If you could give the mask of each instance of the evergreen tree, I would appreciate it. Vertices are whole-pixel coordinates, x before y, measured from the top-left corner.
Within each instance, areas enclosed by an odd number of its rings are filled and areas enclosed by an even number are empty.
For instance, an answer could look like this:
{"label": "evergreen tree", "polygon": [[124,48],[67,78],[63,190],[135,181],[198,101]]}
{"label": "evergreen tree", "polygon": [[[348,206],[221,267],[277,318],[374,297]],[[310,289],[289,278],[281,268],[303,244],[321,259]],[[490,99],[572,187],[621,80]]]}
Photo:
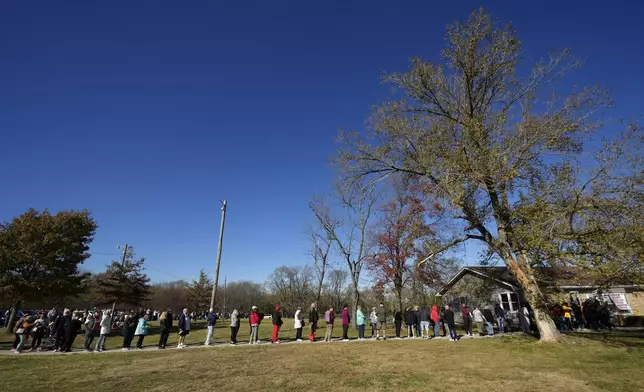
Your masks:
{"label": "evergreen tree", "polygon": [[201,268],[198,280],[193,280],[191,284],[188,287],[188,301],[189,309],[197,311],[205,311],[209,309],[210,301],[213,287],[213,283],[204,270]]}
{"label": "evergreen tree", "polygon": [[97,281],[98,291],[106,301],[113,302],[124,305],[137,306],[141,306],[147,301],[150,291],[149,283],[150,279],[144,272],[144,258],[135,259],[134,249],[130,246],[127,251],[124,264],[118,261],[113,261],[107,268]]}

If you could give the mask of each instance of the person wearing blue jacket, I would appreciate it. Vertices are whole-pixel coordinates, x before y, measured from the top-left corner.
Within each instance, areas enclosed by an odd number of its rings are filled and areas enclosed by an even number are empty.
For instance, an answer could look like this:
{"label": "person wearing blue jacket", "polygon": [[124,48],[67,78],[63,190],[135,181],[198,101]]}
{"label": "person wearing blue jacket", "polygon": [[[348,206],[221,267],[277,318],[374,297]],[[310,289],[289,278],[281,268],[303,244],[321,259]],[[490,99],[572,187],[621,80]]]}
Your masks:
{"label": "person wearing blue jacket", "polygon": [[358,329],[359,340],[364,340],[365,326],[365,316],[360,305],[357,307],[356,318],[356,322]]}
{"label": "person wearing blue jacket", "polygon": [[138,350],[143,350],[143,342],[145,337],[148,333],[149,322],[149,315],[141,315],[138,322],[134,335],[138,337],[137,344],[136,346]]}
{"label": "person wearing blue jacket", "polygon": [[211,308],[207,317],[208,326],[207,328],[208,330],[206,340],[204,344],[204,345],[209,346],[213,337],[215,325],[218,318],[218,315],[214,312],[212,308]]}

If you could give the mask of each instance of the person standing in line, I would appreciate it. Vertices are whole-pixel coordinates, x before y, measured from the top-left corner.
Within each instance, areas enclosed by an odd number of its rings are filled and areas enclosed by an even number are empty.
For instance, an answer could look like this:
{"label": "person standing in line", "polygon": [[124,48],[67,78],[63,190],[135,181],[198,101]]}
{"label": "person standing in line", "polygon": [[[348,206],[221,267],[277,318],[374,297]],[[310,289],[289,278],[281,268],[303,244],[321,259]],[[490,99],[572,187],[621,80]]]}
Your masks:
{"label": "person standing in line", "polygon": [[86,319],[84,323],[86,330],[85,329],[84,352],[92,352],[91,345],[93,340],[95,336],[95,327],[98,323],[100,327],[98,319],[97,321],[98,316],[96,312],[89,311]]}
{"label": "person standing in line", "polygon": [[449,336],[448,335],[446,329],[446,324],[444,321],[444,309],[443,307],[439,307],[439,312],[440,324],[442,332],[442,336],[445,337]]}
{"label": "person standing in line", "polygon": [[122,328],[123,330],[123,345],[122,350],[130,350],[130,349],[137,323],[137,321],[132,313],[124,315],[124,320]]}
{"label": "person standing in line", "polygon": [[162,312],[159,318],[160,331],[160,335],[158,347],[160,349],[165,349],[167,344],[167,340],[169,336],[172,324],[172,316],[170,312]]}
{"label": "person standing in line", "polygon": [[372,339],[376,338],[377,325],[378,319],[377,314],[376,307],[372,307],[372,311],[370,314],[371,334]]}
{"label": "person standing in line", "polygon": [[28,351],[41,351],[41,346],[42,340],[46,326],[45,315],[44,311],[41,311],[38,318],[34,321],[34,325],[31,334],[32,338],[30,350]]}
{"label": "person standing in line", "polygon": [[499,333],[504,333],[504,328],[505,312],[503,308],[501,307],[499,303],[496,303],[494,311],[495,311],[496,321],[497,319],[498,329]]}
{"label": "person standing in line", "polygon": [[14,339],[15,350],[11,350],[17,354],[20,354],[25,345],[25,341],[28,336],[30,331],[33,326],[33,321],[32,321],[28,312],[24,312],[26,313],[14,324],[13,332],[17,341],[17,345]]}
{"label": "person standing in line", "polygon": [[420,311],[418,306],[414,306],[414,311],[413,309],[414,317],[414,322],[416,335],[415,335],[417,338],[421,336],[420,316]]}
{"label": "person standing in line", "polygon": [[331,306],[325,313],[326,332],[324,341],[326,342],[330,342],[332,338],[333,328],[334,327],[335,315],[334,310]]}
{"label": "person standing in line", "polygon": [[563,323],[567,331],[571,331],[573,330],[572,319],[572,310],[568,303],[564,302],[562,306],[563,316]]}
{"label": "person standing in line", "polygon": [[447,303],[444,307],[445,310],[443,315],[445,324],[446,324],[448,331],[449,331],[450,341],[456,341],[458,340],[458,336],[455,329],[454,312],[450,309],[448,304]]}
{"label": "person standing in line", "polygon": [[282,318],[281,310],[279,305],[277,305],[272,315],[273,332],[271,342],[273,344],[279,344],[280,342],[278,335],[279,335],[279,331],[283,323]]}
{"label": "person standing in line", "polygon": [[473,316],[473,320],[477,325],[477,329],[479,336],[483,336],[484,335],[483,330],[483,325],[486,321],[484,316],[483,314],[478,307],[475,307],[475,308],[472,314]]}
{"label": "person standing in line", "polygon": [[466,336],[473,337],[472,332],[472,322],[471,313],[468,307],[464,304],[462,304],[461,309],[462,316],[463,320],[463,326],[466,332]]}
{"label": "person standing in line", "polygon": [[433,305],[431,311],[430,318],[431,320],[434,324],[434,333],[433,338],[435,338],[439,337],[440,324],[440,316],[439,314],[437,305]]}
{"label": "person standing in line", "polygon": [[231,333],[231,340],[230,344],[232,345],[236,345],[237,343],[237,336],[240,326],[239,313],[237,309],[234,309],[231,315],[230,327]]}
{"label": "person standing in line", "polygon": [[188,313],[188,309],[184,308],[182,313],[179,317],[178,323],[179,335],[179,342],[177,348],[183,348],[187,347],[185,343],[186,336],[190,334],[190,326],[191,318]]}
{"label": "person standing in line", "polygon": [[377,341],[382,335],[382,339],[386,341],[386,311],[383,303],[380,303],[377,315],[378,326],[377,337]]}
{"label": "person standing in line", "polygon": [[421,329],[421,337],[424,338],[429,338],[430,336],[430,327],[429,329],[430,323],[430,313],[426,306],[427,305],[422,305],[422,306],[419,312],[419,318]]}
{"label": "person standing in line", "polygon": [[342,313],[341,317],[342,317],[343,339],[344,343],[349,341],[348,335],[348,331],[351,319],[349,312],[348,307],[345,303]]}
{"label": "person standing in line", "polygon": [[148,333],[149,323],[149,314],[142,315],[139,317],[136,329],[134,335],[139,337],[138,338],[136,347],[139,351],[143,349],[143,342],[145,337]]}
{"label": "person standing in line", "polygon": [[208,324],[207,328],[208,330],[206,340],[204,344],[204,345],[208,346],[211,344],[211,340],[213,339],[214,330],[218,316],[216,312],[211,308],[207,316],[207,320]]}
{"label": "person standing in line", "polygon": [[363,340],[365,339],[364,335],[365,331],[365,316],[360,305],[357,307],[356,318],[356,322],[358,329],[359,340]]}
{"label": "person standing in line", "polygon": [[64,309],[63,314],[57,317],[54,326],[55,336],[56,334],[55,347],[54,352],[63,352],[66,344],[65,340],[66,334],[66,325],[68,322],[71,323],[70,310],[68,309]]}
{"label": "person standing in line", "polygon": [[82,326],[81,315],[75,312],[71,319],[71,323],[68,328],[66,332],[67,334],[65,339],[66,343],[65,352],[71,352],[73,344],[77,336],[82,331]]}
{"label": "person standing in line", "polygon": [[413,333],[414,327],[414,317],[411,308],[407,308],[405,311],[405,323],[407,327],[407,338],[409,338],[413,337],[414,331]]}
{"label": "person standing in line", "polygon": [[249,344],[259,344],[258,335],[258,328],[260,323],[260,319],[259,314],[257,311],[257,306],[252,306],[250,315],[249,320],[251,326],[251,330]]}
{"label": "person standing in line", "polygon": [[396,339],[401,339],[400,333],[401,333],[402,322],[403,318],[402,313],[399,309],[394,314],[395,333]]}
{"label": "person standing in line", "polygon": [[100,322],[100,329],[99,338],[97,342],[95,347],[95,351],[100,352],[105,351],[105,344],[107,336],[110,332],[111,326],[111,310],[106,310],[103,315]]}
{"label": "person standing in line", "polygon": [[529,311],[526,303],[523,303],[519,311],[519,317],[521,326],[523,333],[527,334],[531,334],[531,328],[530,313]]}
{"label": "person standing in line", "polygon": [[315,342],[315,336],[317,328],[317,324],[319,320],[319,316],[317,310],[317,305],[314,301],[311,305],[309,313],[310,333],[309,336],[309,341],[314,342]]}
{"label": "person standing in line", "polygon": [[494,336],[494,330],[493,323],[494,317],[489,307],[490,306],[485,306],[483,313],[487,327],[488,332],[488,336]]}
{"label": "person standing in line", "polygon": [[303,316],[302,315],[301,309],[302,308],[298,307],[294,316],[294,328],[296,331],[296,336],[295,338],[297,342],[301,342],[302,340],[302,331],[304,324]]}

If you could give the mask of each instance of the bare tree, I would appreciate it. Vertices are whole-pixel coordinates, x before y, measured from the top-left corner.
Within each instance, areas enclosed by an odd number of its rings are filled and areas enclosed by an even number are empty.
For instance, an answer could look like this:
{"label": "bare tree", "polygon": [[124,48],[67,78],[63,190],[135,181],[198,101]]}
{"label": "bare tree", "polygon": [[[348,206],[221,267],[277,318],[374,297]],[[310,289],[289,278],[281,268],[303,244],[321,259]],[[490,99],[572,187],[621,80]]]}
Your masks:
{"label": "bare tree", "polygon": [[374,206],[378,199],[376,192],[372,184],[363,184],[358,181],[354,181],[339,184],[336,196],[342,210],[347,216],[344,220],[338,219],[332,215],[329,204],[325,201],[319,200],[311,206],[318,222],[348,267],[353,289],[352,310],[355,314],[360,298],[359,286],[361,273],[368,254],[368,242],[367,235],[369,222],[374,210]]}
{"label": "bare tree", "polygon": [[[326,271],[328,265],[328,261],[333,242],[328,235],[327,231],[321,227],[322,235],[319,230],[310,225],[308,232],[312,246],[311,255],[313,258],[313,265],[317,278],[316,301],[319,301],[324,283]],[[315,212],[315,207],[323,208],[323,202],[318,199],[314,199],[309,204],[310,209]],[[336,222],[332,222],[331,230],[335,230]],[[319,225],[319,220],[315,222]]]}
{"label": "bare tree", "polygon": [[345,305],[347,300],[351,295],[352,291],[349,286],[349,272],[344,269],[332,269],[328,275],[325,286],[325,297],[331,306],[335,309],[340,309]]}
{"label": "bare tree", "polygon": [[268,279],[267,286],[275,297],[275,299],[287,314],[294,314],[298,307],[310,302],[314,296],[313,289],[311,268],[307,266],[301,267],[292,267],[282,266],[275,269]]}

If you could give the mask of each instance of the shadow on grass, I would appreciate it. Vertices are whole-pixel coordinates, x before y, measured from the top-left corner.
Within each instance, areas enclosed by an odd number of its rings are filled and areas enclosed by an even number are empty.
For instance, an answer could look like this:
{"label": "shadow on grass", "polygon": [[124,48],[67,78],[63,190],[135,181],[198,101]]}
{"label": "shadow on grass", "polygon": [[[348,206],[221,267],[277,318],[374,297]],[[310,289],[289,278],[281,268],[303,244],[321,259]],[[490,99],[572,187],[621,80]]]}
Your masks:
{"label": "shadow on grass", "polygon": [[569,333],[568,336],[587,339],[600,342],[614,347],[618,347],[644,350],[644,330],[634,331],[625,331],[615,330],[613,331],[603,331],[579,332]]}

